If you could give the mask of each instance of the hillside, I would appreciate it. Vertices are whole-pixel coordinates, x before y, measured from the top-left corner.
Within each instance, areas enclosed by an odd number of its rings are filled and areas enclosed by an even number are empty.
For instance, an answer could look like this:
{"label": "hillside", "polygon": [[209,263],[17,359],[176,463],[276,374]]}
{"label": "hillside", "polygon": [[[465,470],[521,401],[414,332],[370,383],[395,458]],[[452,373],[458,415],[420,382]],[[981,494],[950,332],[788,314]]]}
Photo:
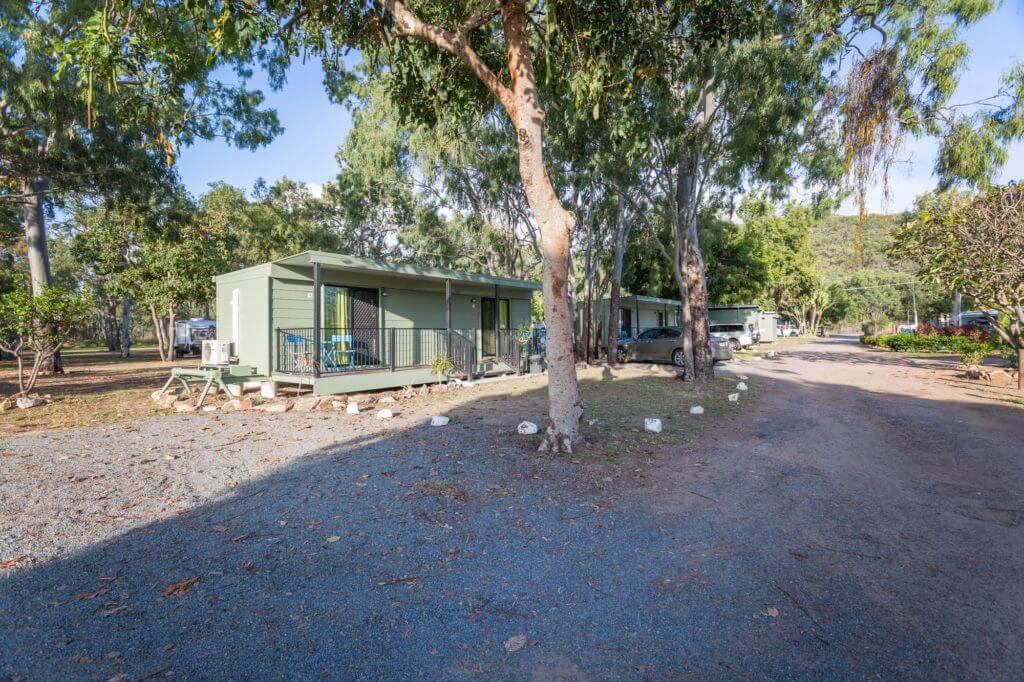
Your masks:
{"label": "hillside", "polygon": [[816,223],[811,230],[812,243],[819,272],[826,282],[842,280],[862,270],[891,271],[896,269],[884,253],[891,243],[891,232],[900,216],[896,215],[870,214],[865,218],[863,261],[862,267],[858,267],[855,260],[857,216],[832,215]]}

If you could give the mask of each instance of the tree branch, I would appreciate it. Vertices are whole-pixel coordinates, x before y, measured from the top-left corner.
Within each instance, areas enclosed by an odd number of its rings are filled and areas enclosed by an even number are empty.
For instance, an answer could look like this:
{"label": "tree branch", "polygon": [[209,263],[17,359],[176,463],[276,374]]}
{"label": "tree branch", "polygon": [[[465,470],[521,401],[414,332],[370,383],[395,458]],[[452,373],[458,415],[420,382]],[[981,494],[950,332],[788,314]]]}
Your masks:
{"label": "tree branch", "polygon": [[518,113],[514,103],[512,92],[497,76],[469,44],[467,35],[455,34],[445,29],[424,22],[400,0],[376,0],[374,1],[392,15],[395,21],[395,33],[400,37],[412,37],[429,43],[459,58],[493,94],[504,108],[514,123],[518,120]]}

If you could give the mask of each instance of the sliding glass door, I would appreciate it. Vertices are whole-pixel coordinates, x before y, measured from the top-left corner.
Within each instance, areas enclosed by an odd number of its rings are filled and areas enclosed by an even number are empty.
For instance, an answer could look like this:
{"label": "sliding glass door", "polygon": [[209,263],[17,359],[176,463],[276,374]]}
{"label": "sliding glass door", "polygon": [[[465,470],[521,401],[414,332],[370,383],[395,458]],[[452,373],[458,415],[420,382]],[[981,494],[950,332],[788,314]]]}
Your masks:
{"label": "sliding glass door", "polygon": [[377,366],[381,364],[379,300],[379,291],[374,289],[325,285],[324,290],[324,318],[322,363],[324,371],[339,371],[359,367]]}

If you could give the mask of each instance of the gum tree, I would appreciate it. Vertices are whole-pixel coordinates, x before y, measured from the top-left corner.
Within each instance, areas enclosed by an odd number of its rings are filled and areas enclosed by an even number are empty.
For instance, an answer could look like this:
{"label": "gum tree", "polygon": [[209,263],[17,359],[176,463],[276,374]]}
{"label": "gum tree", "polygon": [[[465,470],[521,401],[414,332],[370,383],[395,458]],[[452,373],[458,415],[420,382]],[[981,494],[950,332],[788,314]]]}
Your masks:
{"label": "gum tree", "polygon": [[[575,221],[552,182],[543,146],[548,102],[571,103],[556,113],[561,117],[599,116],[601,100],[624,88],[665,55],[665,40],[689,42],[695,51],[709,38],[756,18],[747,3],[704,0],[683,5],[637,2],[621,5],[587,0],[526,5],[526,0],[435,1],[269,0],[246,2],[195,0],[185,3],[144,0],[112,0],[96,11],[96,23],[105,27],[77,52],[88,65],[108,73],[137,72],[144,85],[161,80],[147,75],[173,72],[174,65],[163,57],[165,38],[159,27],[171,17],[187,17],[201,47],[209,45],[224,59],[258,60],[269,69],[272,83],[282,84],[287,63],[298,54],[320,56],[331,83],[346,79],[345,52],[357,48],[374,77],[383,78],[407,117],[430,122],[446,116],[482,116],[496,108],[508,119],[516,141],[519,178],[540,237],[545,315],[549,336],[549,421],[540,449],[556,452],[571,452],[581,437],[582,406],[576,378],[567,290],[570,237]],[[147,94],[156,102],[164,94],[157,87]]]}

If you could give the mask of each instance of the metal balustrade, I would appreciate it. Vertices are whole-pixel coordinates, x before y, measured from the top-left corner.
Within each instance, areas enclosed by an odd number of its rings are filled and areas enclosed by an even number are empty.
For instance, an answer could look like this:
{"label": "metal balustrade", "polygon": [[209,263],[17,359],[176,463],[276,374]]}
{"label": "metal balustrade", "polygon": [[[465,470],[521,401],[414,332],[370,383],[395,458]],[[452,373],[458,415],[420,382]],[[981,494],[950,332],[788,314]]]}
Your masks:
{"label": "metal balustrade", "polygon": [[472,373],[474,364],[480,361],[477,329],[407,328],[325,327],[317,334],[313,327],[305,328],[280,328],[276,330],[276,354],[275,371],[288,374],[306,374],[314,376],[375,369],[395,371],[401,369],[436,365],[447,357],[449,370],[468,374]]}

